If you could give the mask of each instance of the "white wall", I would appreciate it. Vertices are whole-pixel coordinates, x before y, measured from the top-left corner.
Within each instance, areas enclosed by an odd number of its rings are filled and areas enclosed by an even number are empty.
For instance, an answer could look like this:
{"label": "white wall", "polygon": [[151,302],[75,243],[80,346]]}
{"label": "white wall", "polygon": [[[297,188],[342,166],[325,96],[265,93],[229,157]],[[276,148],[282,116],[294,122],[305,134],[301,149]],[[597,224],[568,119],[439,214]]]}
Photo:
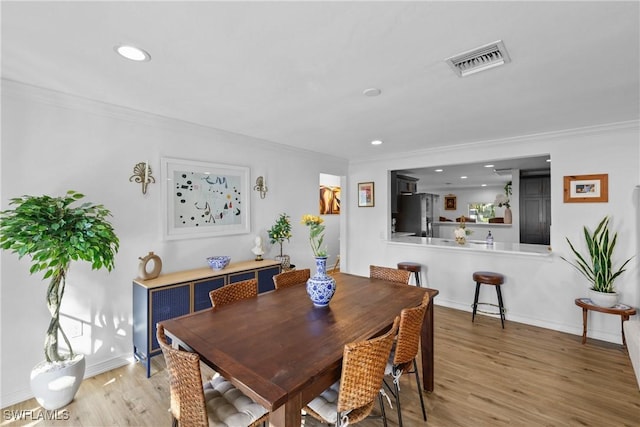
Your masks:
{"label": "white wall", "polygon": [[[342,270],[366,276],[370,264],[394,266],[401,261],[421,262],[427,270],[423,274],[430,287],[441,290],[434,303],[469,311],[474,289],[472,273],[477,270],[493,270],[505,274],[506,280],[503,290],[507,312],[506,319],[582,335],[582,312],[574,303],[575,298],[586,296],[587,285],[581,276],[558,256],[571,256],[564,236],[582,245],[582,226],[595,227],[604,215],[612,216],[611,228],[619,233],[615,257],[619,262],[638,253],[638,227],[639,139],[638,121],[499,141],[493,141],[400,155],[396,157],[353,162],[349,166],[349,182],[374,181],[376,190],[376,207],[368,209],[353,210],[347,219],[348,263],[342,265]],[[389,185],[389,171],[449,164],[453,158],[460,163],[544,154],[551,155],[551,239],[552,255],[548,257],[525,255],[504,255],[463,250],[389,244],[386,240],[390,226]],[[563,203],[563,175],[609,173],[609,203]],[[627,271],[616,280],[616,287],[622,294],[622,302],[638,307],[640,303],[640,276],[637,256],[628,266]],[[619,317],[591,312],[589,322],[589,336],[617,343],[621,342]],[[485,286],[480,298],[495,303],[495,290]],[[518,221],[517,210],[514,210],[514,224]]]}
{"label": "white wall", "polygon": [[[72,264],[62,308],[66,321],[82,335],[71,340],[75,350],[87,354],[87,374],[92,375],[126,362],[132,355],[131,325],[132,321],[131,281],[136,277],[140,258],[152,250],[162,258],[164,272],[203,267],[207,256],[227,254],[237,261],[250,259],[255,235],[259,233],[267,244],[265,258],[273,258],[278,252],[277,245],[269,247],[266,233],[281,212],[287,212],[292,218],[293,236],[284,248],[298,267],[315,267],[307,239],[308,230],[299,222],[302,214],[318,212],[318,179],[321,172],[341,176],[346,176],[347,162],[341,159],[288,148],[278,144],[50,92],[2,81],[2,142],[1,197],[2,209],[7,209],[10,198],[26,194],[61,195],[70,188],[84,193],[89,201],[103,204],[113,212],[112,222],[121,241],[114,272],[92,271],[87,264]],[[256,191],[251,191],[251,234],[163,242],[161,228],[163,211],[160,180],[160,157],[172,157],[250,167],[252,186],[259,174],[265,177],[269,190],[265,199],[260,199]],[[1,394],[0,408],[30,398],[29,375],[31,368],[43,358],[42,346],[49,318],[45,303],[46,283],[38,276],[30,276],[28,260],[18,261],[16,255],[1,251],[1,338],[0,342]],[[150,185],[146,195],[141,194],[141,185],[129,182],[135,164],[149,159],[157,183]],[[328,223],[328,232],[337,235],[339,225]],[[331,245],[337,253],[336,242]]]}

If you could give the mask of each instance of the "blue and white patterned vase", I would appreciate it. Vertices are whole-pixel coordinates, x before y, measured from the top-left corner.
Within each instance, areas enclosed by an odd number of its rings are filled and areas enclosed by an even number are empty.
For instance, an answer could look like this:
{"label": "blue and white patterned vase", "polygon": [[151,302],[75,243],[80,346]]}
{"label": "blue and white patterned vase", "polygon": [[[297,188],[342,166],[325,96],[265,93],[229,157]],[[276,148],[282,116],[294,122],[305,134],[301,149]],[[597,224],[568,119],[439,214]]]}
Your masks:
{"label": "blue and white patterned vase", "polygon": [[326,257],[316,257],[316,273],[307,280],[306,289],[311,300],[316,307],[327,307],[330,301],[335,292],[336,287],[336,283],[334,278],[326,274]]}

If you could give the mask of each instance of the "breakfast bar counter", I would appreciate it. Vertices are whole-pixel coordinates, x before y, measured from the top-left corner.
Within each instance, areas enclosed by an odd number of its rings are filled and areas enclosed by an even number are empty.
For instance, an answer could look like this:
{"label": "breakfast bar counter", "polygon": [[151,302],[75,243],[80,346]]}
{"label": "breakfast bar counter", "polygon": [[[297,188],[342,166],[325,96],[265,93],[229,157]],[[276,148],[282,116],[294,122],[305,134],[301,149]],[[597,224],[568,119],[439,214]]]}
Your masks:
{"label": "breakfast bar counter", "polygon": [[452,250],[483,251],[489,251],[495,253],[500,253],[519,254],[537,256],[550,256],[552,252],[550,246],[544,245],[513,243],[495,241],[492,245],[488,245],[484,240],[469,240],[463,245],[459,244],[453,239],[413,236],[393,236],[388,240],[389,244],[398,245],[424,246]]}

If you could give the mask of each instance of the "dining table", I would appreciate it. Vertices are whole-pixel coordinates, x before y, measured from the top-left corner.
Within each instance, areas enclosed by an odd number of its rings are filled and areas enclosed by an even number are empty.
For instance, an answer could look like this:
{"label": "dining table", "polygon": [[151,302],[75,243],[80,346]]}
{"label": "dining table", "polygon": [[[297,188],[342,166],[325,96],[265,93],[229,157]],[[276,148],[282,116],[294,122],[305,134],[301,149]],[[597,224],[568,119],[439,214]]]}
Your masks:
{"label": "dining table", "polygon": [[269,410],[269,425],[280,427],[299,427],[301,423],[301,411],[305,405],[340,378],[344,344],[365,340],[382,334],[388,330],[403,308],[419,306],[426,291],[431,296],[421,332],[421,359],[423,387],[425,391],[433,391],[434,383],[434,335],[433,300],[439,290],[413,286],[344,273],[334,273],[336,292],[327,307],[315,307],[307,295],[305,283],[260,294],[256,297],[238,301],[216,308],[207,309],[161,322],[173,346],[197,353],[203,362],[230,381],[245,394]]}

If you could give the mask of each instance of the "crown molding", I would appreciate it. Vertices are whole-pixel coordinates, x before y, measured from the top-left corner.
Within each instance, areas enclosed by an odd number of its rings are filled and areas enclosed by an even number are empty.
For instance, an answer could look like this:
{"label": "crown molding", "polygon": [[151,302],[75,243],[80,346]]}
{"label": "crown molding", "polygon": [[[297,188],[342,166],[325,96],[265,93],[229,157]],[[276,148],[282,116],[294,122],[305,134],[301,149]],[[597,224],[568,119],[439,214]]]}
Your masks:
{"label": "crown molding", "polygon": [[570,137],[603,134],[615,131],[628,130],[634,130],[638,131],[640,128],[640,119],[620,122],[601,124],[577,128],[572,128],[555,131],[544,132],[519,136],[498,139],[474,141],[474,142],[449,145],[430,148],[399,153],[395,155],[391,154],[387,154],[350,161],[349,164],[361,164],[379,160],[401,160],[410,159],[431,154],[440,153],[458,152],[466,149],[489,148],[508,146],[523,143],[554,139],[565,139]]}
{"label": "crown molding", "polygon": [[162,128],[174,132],[195,134],[210,138],[214,134],[225,136],[230,140],[240,138],[247,144],[256,149],[262,149],[283,151],[316,159],[323,158],[347,165],[347,159],[283,144],[243,134],[202,125],[192,122],[146,112],[53,90],[41,87],[30,85],[7,79],[1,79],[1,86],[2,96],[28,99],[46,105],[89,113],[109,118],[157,128]]}

